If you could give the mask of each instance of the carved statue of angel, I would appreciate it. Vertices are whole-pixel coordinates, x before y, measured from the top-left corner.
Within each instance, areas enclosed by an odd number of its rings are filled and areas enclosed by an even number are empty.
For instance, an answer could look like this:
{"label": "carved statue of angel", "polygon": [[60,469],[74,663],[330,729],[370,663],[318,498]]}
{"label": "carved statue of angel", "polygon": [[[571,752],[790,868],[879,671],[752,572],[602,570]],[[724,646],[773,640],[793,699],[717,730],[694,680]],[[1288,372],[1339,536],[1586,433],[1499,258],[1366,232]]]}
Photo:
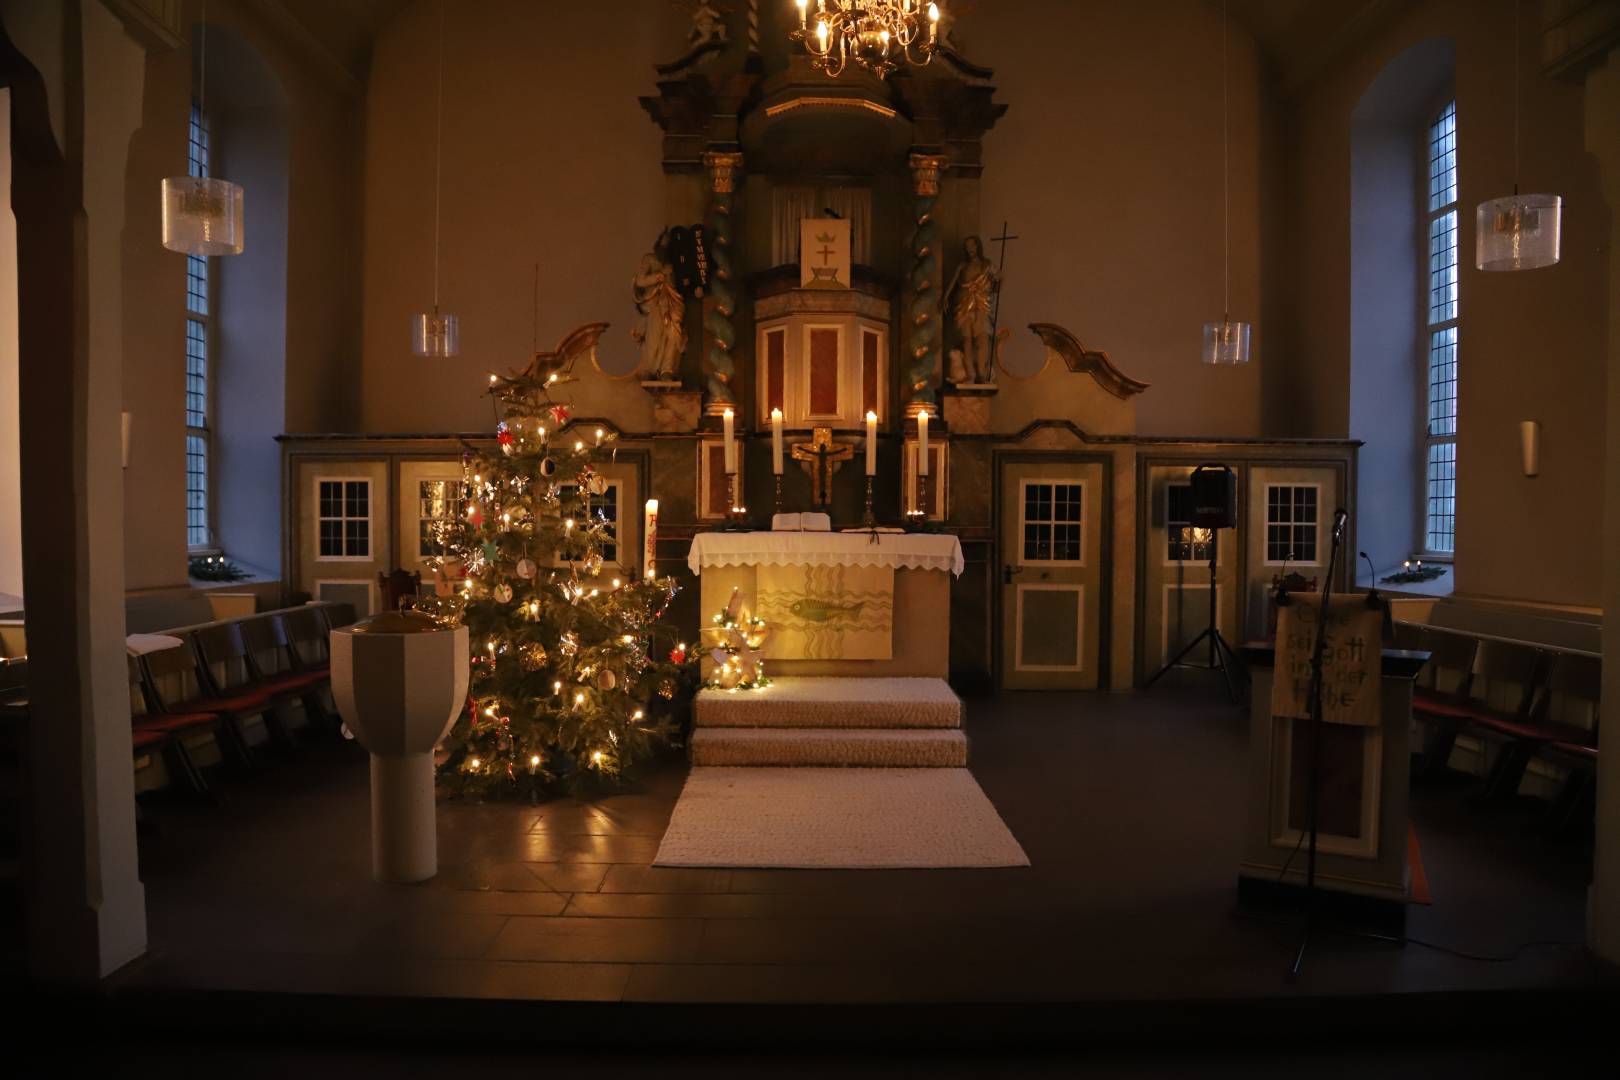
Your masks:
{"label": "carved statue of angel", "polygon": [[674,284],[672,268],[653,251],[643,256],[632,282],[632,294],[640,319],[631,332],[632,338],[641,345],[642,370],[649,376],[661,380],[678,379],[678,366],[688,344],[684,323],[684,301]]}
{"label": "carved statue of angel", "polygon": [[727,30],[723,16],[708,0],[699,0],[692,14],[693,24],[689,37],[689,42],[694,48],[714,43],[723,43],[727,41]]}

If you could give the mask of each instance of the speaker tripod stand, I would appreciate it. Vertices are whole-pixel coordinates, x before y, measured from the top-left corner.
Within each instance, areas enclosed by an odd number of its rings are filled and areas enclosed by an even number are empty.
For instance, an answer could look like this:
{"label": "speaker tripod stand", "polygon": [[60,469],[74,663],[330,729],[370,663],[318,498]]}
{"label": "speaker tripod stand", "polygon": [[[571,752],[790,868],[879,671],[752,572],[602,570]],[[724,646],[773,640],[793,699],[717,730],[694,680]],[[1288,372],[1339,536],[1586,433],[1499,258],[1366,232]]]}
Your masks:
{"label": "speaker tripod stand", "polygon": [[1211,529],[1209,569],[1209,619],[1207,627],[1190,641],[1146,682],[1145,687],[1151,687],[1170,670],[1183,665],[1183,661],[1201,646],[1207,646],[1209,660],[1207,665],[1192,665],[1221,671],[1230,700],[1237,705],[1242,699],[1234,670],[1241,670],[1241,664],[1235,652],[1220,632],[1218,621],[1217,567],[1218,563],[1218,530]]}

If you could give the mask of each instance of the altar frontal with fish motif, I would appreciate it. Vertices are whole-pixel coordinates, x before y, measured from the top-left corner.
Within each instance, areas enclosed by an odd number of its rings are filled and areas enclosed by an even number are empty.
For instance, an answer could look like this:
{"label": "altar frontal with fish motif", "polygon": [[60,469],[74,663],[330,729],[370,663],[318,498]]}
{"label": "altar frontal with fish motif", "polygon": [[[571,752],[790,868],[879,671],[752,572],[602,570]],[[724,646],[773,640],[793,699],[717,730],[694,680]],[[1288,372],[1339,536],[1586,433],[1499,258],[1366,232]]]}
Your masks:
{"label": "altar frontal with fish motif", "polygon": [[893,654],[893,618],[894,570],[893,566],[792,565],[757,567],[757,611],[773,630],[767,651],[771,658],[794,660],[890,660]]}

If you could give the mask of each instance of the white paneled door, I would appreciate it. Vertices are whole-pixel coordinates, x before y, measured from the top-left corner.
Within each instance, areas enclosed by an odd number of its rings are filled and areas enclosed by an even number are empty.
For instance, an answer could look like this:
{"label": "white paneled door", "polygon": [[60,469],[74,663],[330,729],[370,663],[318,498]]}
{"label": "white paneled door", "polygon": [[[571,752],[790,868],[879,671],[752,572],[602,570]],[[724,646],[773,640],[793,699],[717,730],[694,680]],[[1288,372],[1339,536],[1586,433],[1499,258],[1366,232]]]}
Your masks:
{"label": "white paneled door", "polygon": [[1098,462],[1056,458],[1049,460],[1013,460],[1002,463],[1000,488],[1001,684],[1008,689],[1090,689],[1099,686],[1105,505],[1103,466]]}

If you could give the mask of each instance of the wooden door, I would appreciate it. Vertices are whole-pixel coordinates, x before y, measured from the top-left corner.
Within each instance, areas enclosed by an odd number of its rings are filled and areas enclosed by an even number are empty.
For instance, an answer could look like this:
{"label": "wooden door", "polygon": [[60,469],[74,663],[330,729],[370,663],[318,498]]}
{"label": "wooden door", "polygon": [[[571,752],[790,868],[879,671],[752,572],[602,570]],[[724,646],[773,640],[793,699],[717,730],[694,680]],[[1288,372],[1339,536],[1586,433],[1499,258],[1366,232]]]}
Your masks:
{"label": "wooden door", "polygon": [[1009,689],[1089,689],[1099,687],[1101,674],[1102,588],[1105,573],[1103,543],[1106,512],[1104,465],[1095,461],[1059,458],[1048,460],[1011,460],[1001,464],[999,548],[1002,557],[1000,643],[1002,685]]}

